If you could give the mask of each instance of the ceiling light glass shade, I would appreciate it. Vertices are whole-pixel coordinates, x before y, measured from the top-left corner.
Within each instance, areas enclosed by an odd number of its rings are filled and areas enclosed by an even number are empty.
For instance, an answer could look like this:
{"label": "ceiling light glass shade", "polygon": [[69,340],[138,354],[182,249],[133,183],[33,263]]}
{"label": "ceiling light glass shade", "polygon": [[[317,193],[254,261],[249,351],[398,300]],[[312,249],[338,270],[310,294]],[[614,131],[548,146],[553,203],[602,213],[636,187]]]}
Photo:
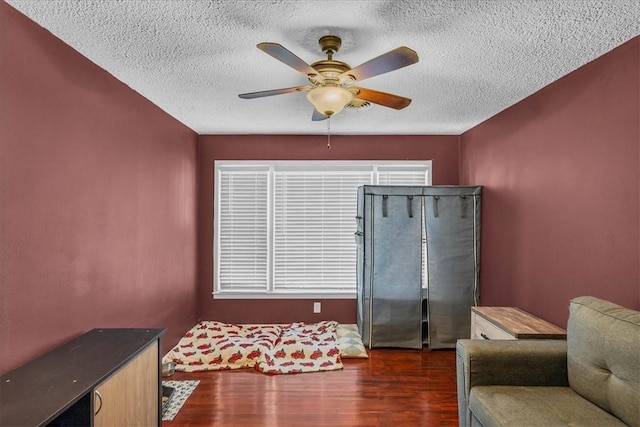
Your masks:
{"label": "ceiling light glass shade", "polygon": [[338,86],[325,86],[323,87],[317,87],[311,90],[307,94],[307,98],[314,106],[317,111],[328,116],[331,116],[340,112],[349,102],[353,100],[353,95],[350,91]]}

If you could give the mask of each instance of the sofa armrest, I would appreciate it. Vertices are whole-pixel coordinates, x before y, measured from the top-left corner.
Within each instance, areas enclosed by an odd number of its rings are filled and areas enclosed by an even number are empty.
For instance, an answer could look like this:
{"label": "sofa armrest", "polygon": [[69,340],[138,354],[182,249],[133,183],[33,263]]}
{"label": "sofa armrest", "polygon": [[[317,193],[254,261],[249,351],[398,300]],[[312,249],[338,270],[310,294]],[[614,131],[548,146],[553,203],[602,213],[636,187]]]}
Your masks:
{"label": "sofa armrest", "polygon": [[459,420],[460,426],[470,426],[470,415],[468,407],[469,393],[474,386],[483,385],[563,386],[568,386],[567,365],[567,345],[565,340],[480,340],[462,339],[457,341],[457,383]]}

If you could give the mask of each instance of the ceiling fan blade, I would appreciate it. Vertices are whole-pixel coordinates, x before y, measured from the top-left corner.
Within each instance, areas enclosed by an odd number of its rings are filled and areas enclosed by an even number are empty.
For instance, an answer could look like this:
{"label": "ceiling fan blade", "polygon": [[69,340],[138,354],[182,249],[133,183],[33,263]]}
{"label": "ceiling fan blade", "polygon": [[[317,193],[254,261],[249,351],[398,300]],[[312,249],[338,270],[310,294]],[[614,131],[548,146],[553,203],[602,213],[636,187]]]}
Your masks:
{"label": "ceiling fan blade", "polygon": [[418,62],[419,59],[416,52],[407,47],[402,46],[383,54],[364,63],[352,69],[341,74],[340,78],[349,75],[353,76],[359,81],[404,67]]}
{"label": "ceiling fan blade", "polygon": [[353,91],[355,88],[358,92],[354,94],[355,98],[361,99],[380,105],[398,110],[405,108],[411,103],[412,99],[396,95],[355,86],[351,86],[348,90]]}
{"label": "ceiling fan blade", "polygon": [[293,87],[263,91],[240,94],[239,93],[239,97],[245,99],[250,99],[270,96],[290,93],[309,90],[311,88],[308,86],[296,86],[298,87]]}
{"label": "ceiling fan blade", "polygon": [[319,112],[314,108],[313,110],[312,117],[312,121],[320,121],[325,120],[329,118],[329,116]]}
{"label": "ceiling fan blade", "polygon": [[304,61],[288,50],[281,45],[276,43],[264,42],[257,45],[258,48],[278,60],[295,69],[301,73],[307,75],[318,75],[317,71]]}

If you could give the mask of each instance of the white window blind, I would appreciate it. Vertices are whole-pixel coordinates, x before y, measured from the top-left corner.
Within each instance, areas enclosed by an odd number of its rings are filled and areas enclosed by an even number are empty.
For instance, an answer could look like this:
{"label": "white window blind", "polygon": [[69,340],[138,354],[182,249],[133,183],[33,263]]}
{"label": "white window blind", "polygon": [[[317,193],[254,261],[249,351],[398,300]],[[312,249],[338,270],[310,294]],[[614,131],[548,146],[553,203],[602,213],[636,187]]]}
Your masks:
{"label": "white window blind", "polygon": [[356,249],[353,236],[356,213],[356,189],[360,186],[371,182],[371,172],[312,171],[308,172],[281,172],[275,171],[274,260],[274,289],[283,291],[336,292],[353,291],[356,278],[354,264]]}
{"label": "white window blind", "polygon": [[252,170],[228,168],[220,170],[217,177],[218,203],[217,252],[218,263],[217,268],[220,283],[224,285],[224,289],[230,291],[252,291],[265,292],[268,288],[268,187],[269,170]]}
{"label": "white window blind", "polygon": [[386,168],[380,167],[377,172],[378,178],[378,185],[424,185],[428,182],[427,173],[424,168],[420,169],[416,168]]}
{"label": "white window blind", "polygon": [[323,161],[317,162],[284,161],[264,162],[242,161],[216,161],[215,166],[216,175],[215,192],[214,262],[215,267],[214,292],[218,297],[294,297],[302,295],[327,297],[344,295],[355,296],[356,284],[356,247],[354,238],[357,203],[357,188],[362,185],[424,185],[430,183],[429,163],[385,162]]}

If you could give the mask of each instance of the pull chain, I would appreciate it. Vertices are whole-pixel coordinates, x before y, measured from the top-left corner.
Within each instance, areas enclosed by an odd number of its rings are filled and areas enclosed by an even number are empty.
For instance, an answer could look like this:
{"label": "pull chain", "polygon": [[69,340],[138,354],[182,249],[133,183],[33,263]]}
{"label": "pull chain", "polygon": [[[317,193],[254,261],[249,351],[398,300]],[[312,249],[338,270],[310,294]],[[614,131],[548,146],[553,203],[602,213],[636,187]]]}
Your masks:
{"label": "pull chain", "polygon": [[330,115],[327,120],[327,127],[328,139],[327,148],[330,149],[331,147],[331,129],[330,125],[331,117]]}

